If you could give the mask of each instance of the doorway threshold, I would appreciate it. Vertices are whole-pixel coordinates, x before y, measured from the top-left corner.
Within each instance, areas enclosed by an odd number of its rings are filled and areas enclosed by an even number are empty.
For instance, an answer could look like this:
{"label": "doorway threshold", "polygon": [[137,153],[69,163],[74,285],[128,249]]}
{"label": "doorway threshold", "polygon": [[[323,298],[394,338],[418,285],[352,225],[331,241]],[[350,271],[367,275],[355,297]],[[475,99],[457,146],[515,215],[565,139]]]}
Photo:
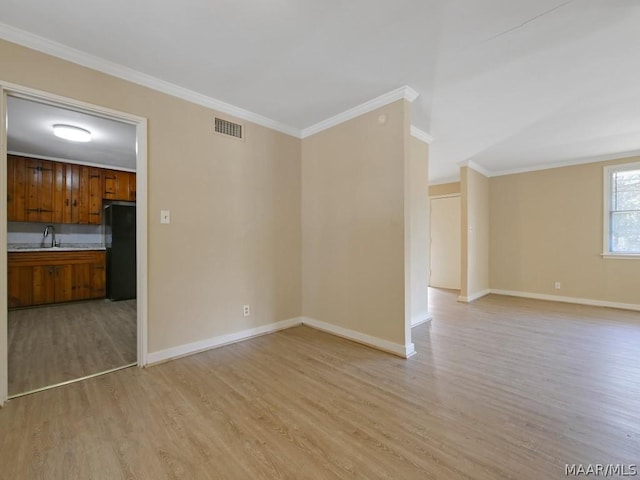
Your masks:
{"label": "doorway threshold", "polygon": [[138,364],[135,362],[132,363],[104,371],[99,372],[85,376],[63,382],[58,383],[35,389],[20,393],[8,396],[9,400],[36,393],[83,381],[89,379],[112,373],[117,371],[136,366]]}

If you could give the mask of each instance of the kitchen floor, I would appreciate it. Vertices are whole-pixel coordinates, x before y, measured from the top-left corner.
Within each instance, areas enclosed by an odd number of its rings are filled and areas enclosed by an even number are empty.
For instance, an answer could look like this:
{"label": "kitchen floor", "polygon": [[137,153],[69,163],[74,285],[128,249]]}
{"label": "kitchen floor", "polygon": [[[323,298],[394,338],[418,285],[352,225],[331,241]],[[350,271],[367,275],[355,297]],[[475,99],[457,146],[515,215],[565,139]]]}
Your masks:
{"label": "kitchen floor", "polygon": [[106,299],[8,311],[9,392],[11,396],[131,364],[136,362],[136,300],[113,302]]}

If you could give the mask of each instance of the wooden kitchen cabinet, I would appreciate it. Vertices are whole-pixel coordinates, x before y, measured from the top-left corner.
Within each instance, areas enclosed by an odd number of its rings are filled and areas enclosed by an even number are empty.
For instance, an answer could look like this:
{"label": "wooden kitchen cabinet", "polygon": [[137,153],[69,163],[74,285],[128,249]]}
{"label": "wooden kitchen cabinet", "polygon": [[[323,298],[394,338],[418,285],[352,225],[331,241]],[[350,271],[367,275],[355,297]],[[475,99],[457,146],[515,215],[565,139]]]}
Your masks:
{"label": "wooden kitchen cabinet", "polygon": [[136,174],[132,172],[119,171],[107,169],[103,170],[104,180],[104,189],[103,198],[109,200],[136,201]]}
{"label": "wooden kitchen cabinet", "polygon": [[93,167],[8,155],[7,175],[8,195],[7,212],[9,221],[24,221],[42,223],[85,224],[101,225],[102,201],[104,190],[103,181],[104,169]]}
{"label": "wooden kitchen cabinet", "polygon": [[27,164],[25,158],[12,155],[7,155],[7,215],[9,221],[26,221],[26,202]]}
{"label": "wooden kitchen cabinet", "polygon": [[106,294],[105,251],[83,251],[51,252],[8,252],[8,303],[10,308],[50,304],[89,299],[104,298]]}
{"label": "wooden kitchen cabinet", "polygon": [[93,167],[80,166],[79,178],[78,223],[83,224],[101,224],[102,196],[103,192],[102,179],[102,169]]}
{"label": "wooden kitchen cabinet", "polygon": [[11,155],[7,155],[7,212],[9,221],[23,221],[47,223],[52,223],[54,216],[54,162]]}

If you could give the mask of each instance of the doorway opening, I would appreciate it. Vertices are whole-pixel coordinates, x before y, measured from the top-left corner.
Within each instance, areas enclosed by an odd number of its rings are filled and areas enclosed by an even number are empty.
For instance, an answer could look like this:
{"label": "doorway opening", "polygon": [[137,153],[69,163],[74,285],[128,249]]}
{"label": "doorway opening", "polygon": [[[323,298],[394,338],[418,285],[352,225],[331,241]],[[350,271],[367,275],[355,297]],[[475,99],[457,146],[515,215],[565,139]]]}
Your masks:
{"label": "doorway opening", "polygon": [[[6,172],[0,186],[0,227],[4,243],[1,247],[0,264],[3,270],[0,298],[0,404],[6,399],[58,386],[135,365],[144,366],[146,362],[146,119],[65,98],[12,85],[0,84],[2,96],[2,127],[3,149],[0,161],[0,172]],[[60,124],[92,137],[88,142],[57,138],[54,128]]]}

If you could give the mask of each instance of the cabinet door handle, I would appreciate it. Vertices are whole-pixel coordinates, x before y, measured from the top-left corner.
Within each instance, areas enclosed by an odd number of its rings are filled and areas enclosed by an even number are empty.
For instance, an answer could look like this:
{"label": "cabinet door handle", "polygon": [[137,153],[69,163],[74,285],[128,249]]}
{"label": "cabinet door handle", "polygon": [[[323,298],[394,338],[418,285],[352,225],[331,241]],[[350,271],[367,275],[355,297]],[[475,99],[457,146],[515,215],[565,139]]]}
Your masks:
{"label": "cabinet door handle", "polygon": [[73,200],[73,207],[77,207],[77,200]]}
{"label": "cabinet door handle", "polygon": [[69,199],[65,199],[65,206],[69,206],[70,202]]}

